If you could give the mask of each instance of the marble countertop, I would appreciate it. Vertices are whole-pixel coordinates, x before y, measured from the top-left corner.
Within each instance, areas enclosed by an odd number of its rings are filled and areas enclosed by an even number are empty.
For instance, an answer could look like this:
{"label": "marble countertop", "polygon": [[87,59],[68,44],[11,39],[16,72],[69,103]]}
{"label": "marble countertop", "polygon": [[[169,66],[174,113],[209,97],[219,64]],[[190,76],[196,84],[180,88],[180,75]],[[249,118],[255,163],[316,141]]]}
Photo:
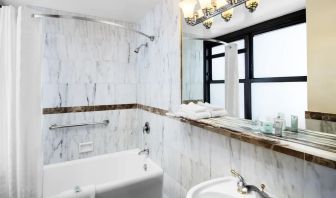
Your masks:
{"label": "marble countertop", "polygon": [[242,126],[241,124],[237,124],[237,122],[233,121],[233,118],[221,118],[203,119],[196,121],[183,118],[174,118],[180,120],[183,122],[188,123],[194,126],[200,127],[205,129],[211,131],[231,137],[249,143],[257,145],[288,155],[299,158],[303,160],[307,161],[331,168],[336,170],[336,152],[329,151],[324,149],[291,141],[284,138],[279,138],[274,136],[266,135],[261,133],[257,133],[250,128]]}

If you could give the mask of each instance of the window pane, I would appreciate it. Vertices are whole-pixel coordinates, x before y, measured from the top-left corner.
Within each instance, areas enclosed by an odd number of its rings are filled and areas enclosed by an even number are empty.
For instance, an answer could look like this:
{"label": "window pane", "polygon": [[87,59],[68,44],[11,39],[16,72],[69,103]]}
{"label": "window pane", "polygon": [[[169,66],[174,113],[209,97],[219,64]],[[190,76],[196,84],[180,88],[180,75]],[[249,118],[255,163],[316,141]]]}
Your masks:
{"label": "window pane", "polygon": [[245,77],[245,53],[241,53],[243,54],[238,54],[238,65],[239,75],[239,79],[244,79]]}
{"label": "window pane", "polygon": [[264,119],[269,116],[273,118],[277,116],[278,112],[284,113],[286,117],[286,125],[289,126],[290,124],[290,115],[299,115],[299,127],[304,129],[305,125],[305,112],[307,109],[307,82],[287,82],[285,83],[256,83],[252,84],[252,117],[255,119]]}
{"label": "window pane", "polygon": [[218,45],[220,46],[213,47],[212,50],[212,55],[219,54],[220,53],[224,53],[225,51],[225,46],[223,45]]}
{"label": "window pane", "polygon": [[301,24],[293,26],[273,31],[258,35],[253,38],[254,44],[254,77],[272,77],[295,76],[307,76],[307,54],[306,50],[307,46],[306,41],[306,24]]}
{"label": "window pane", "polygon": [[225,84],[223,83],[219,84],[210,84],[210,103],[217,106],[225,107]]}
{"label": "window pane", "polygon": [[225,72],[225,58],[223,57],[218,57],[220,58],[216,58],[212,59],[212,80],[224,80]]}
{"label": "window pane", "polygon": [[[223,83],[219,84],[210,84],[210,103],[217,106],[225,107],[225,84]],[[239,83],[239,109],[240,107],[239,116],[240,118],[244,118],[244,83]]]}
{"label": "window pane", "polygon": [[[216,58],[212,59],[212,80],[224,80],[225,78],[225,57],[219,57],[221,58]],[[239,79],[244,79],[245,77],[245,53],[241,53],[243,54],[238,54],[238,65],[239,75]]]}

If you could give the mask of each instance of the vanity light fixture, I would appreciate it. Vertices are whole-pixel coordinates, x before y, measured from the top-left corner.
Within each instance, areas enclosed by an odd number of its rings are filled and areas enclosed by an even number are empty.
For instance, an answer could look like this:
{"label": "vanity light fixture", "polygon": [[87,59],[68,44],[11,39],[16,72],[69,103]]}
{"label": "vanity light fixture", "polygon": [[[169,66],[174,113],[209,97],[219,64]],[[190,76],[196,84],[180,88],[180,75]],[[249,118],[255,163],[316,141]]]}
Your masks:
{"label": "vanity light fixture", "polygon": [[247,2],[246,0],[245,6],[251,13],[255,11],[259,4],[259,0],[248,0]]}
{"label": "vanity light fixture", "polygon": [[233,17],[234,8],[240,5],[245,4],[245,6],[251,13],[255,11],[259,4],[259,0],[199,0],[200,10],[194,11],[195,5],[196,7],[197,1],[195,0],[184,0],[179,3],[179,5],[182,10],[185,19],[187,24],[193,26],[197,25],[201,23],[208,29],[212,27],[214,17],[220,14],[223,19],[227,22]]}

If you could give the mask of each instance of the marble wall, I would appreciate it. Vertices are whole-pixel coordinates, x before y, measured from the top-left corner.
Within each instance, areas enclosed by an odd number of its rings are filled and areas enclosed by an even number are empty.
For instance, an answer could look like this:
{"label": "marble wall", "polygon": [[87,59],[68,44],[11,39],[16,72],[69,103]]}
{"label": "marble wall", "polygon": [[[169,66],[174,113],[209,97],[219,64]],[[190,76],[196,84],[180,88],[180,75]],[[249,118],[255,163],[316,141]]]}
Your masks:
{"label": "marble wall", "polygon": [[[122,110],[102,111],[92,112],[76,113],[56,114],[44,115],[43,122],[44,162],[44,164],[50,164],[88,157],[125,150],[139,148],[138,141],[140,133],[137,129],[137,109],[129,109],[127,110]],[[96,122],[100,122],[107,119],[111,120],[108,126],[101,126],[79,127],[53,130],[49,130],[50,125],[57,123],[75,123]],[[84,142],[93,142],[94,146],[93,152],[79,154],[79,144]]]}
{"label": "marble wall", "polygon": [[[43,107],[58,107],[77,106],[94,105],[115,104],[136,103],[136,67],[135,63],[137,57],[133,50],[136,46],[134,33],[118,28],[107,25],[96,23],[77,20],[61,19],[52,19],[42,19],[44,43],[43,65]],[[121,24],[136,28],[136,25],[115,21]],[[50,13],[55,11],[47,11]]]}
{"label": "marble wall", "polygon": [[[42,65],[43,71],[42,78],[43,84],[42,88],[43,92],[42,106],[46,108],[121,104],[136,103],[136,86],[137,81],[136,68],[137,55],[132,51],[136,46],[136,37],[135,33],[107,25],[85,21],[64,19],[42,19],[44,51]],[[136,110],[118,110],[112,111],[43,115],[44,164],[54,163],[133,148],[137,147],[137,135],[134,123],[136,116]],[[58,130],[49,130],[50,124],[61,124],[82,123],[95,121],[100,122],[104,119],[110,119],[110,124],[106,127],[86,127]],[[79,154],[78,147],[79,142],[94,142],[94,151],[84,154]],[[49,13],[72,14],[58,11],[36,8],[39,12]],[[118,21],[115,22],[137,29],[137,25]]]}
{"label": "marble wall", "polygon": [[147,120],[151,125],[151,133],[145,136],[145,141],[149,145],[150,151],[150,157],[164,169],[164,198],[184,198],[188,190],[195,185],[201,182],[217,177],[230,176],[230,169],[235,169],[242,174],[248,183],[256,185],[266,184],[266,190],[276,197],[283,198],[333,198],[336,192],[336,171],[332,169],[308,162],[258,146],[240,141],[229,137],[212,132],[163,116],[139,110],[138,115],[138,125],[140,126]]}
{"label": "marble wall", "polygon": [[139,57],[137,63],[138,82],[137,91],[137,102],[140,104],[151,106],[168,110],[176,109],[180,104],[181,98],[181,76],[180,60],[181,62],[180,38],[179,13],[177,0],[162,0],[156,5],[154,9],[146,15],[139,25],[141,30],[146,33],[155,35],[155,39],[153,43],[143,37],[139,37],[138,43],[149,42],[149,47],[139,53]]}
{"label": "marble wall", "polygon": [[[266,184],[266,190],[273,193],[276,197],[301,198],[332,198],[336,193],[336,171],[331,169],[247,143],[208,131],[162,116],[144,111],[138,109],[138,129],[147,120],[151,125],[151,133],[145,137],[150,147],[150,157],[164,169],[164,198],[183,198],[191,187],[201,182],[212,178],[229,175],[229,171],[233,168],[240,172],[246,178],[248,183],[258,185],[262,183]],[[179,11],[178,0],[161,0],[157,6],[144,18],[140,26],[143,31],[156,33],[157,38],[141,55],[141,59],[138,63],[138,82],[137,93],[138,103],[173,111],[181,103],[180,66]]]}

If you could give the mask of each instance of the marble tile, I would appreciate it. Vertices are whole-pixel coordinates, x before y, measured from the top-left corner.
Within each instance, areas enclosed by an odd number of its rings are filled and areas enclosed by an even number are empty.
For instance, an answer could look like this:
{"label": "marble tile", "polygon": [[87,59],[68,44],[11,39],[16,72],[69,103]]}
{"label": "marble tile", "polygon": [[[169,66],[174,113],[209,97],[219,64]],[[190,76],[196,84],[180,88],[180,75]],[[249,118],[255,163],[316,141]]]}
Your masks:
{"label": "marble tile", "polygon": [[246,178],[247,182],[251,183],[258,186],[263,183],[266,184],[266,188],[268,192],[277,197],[303,197],[302,184],[303,186],[303,172],[304,162],[303,160],[292,157],[266,149],[261,147],[246,143],[242,143],[241,158],[241,168],[240,172]]}
{"label": "marble tile", "polygon": [[[222,135],[214,133],[210,133],[210,168],[211,178],[214,178],[226,176],[230,176],[230,170],[233,169],[240,170],[240,168],[234,165],[231,164],[235,160],[231,151],[233,150],[231,146],[231,139]],[[235,164],[240,164],[239,162]]]}
{"label": "marble tile", "polygon": [[[44,45],[43,64],[43,108],[73,106],[131,103],[136,103],[136,87],[137,80],[135,58],[136,54],[130,52],[135,48],[137,39],[136,34],[123,29],[97,23],[65,19],[42,19]],[[48,11],[49,13],[74,14],[64,12],[40,8],[37,10]],[[118,21],[114,21],[133,28],[137,28],[137,25]]]}
{"label": "marble tile", "polygon": [[335,197],[336,191],[336,171],[332,169],[309,162],[305,162],[304,171],[303,186],[303,190],[304,198],[317,198],[315,197],[324,198],[331,198]]}
{"label": "marble tile", "polygon": [[181,186],[188,191],[189,190],[194,186],[202,182],[206,181],[210,179],[210,168],[203,165],[204,164],[200,161],[195,161],[191,159],[187,156],[182,155],[181,162],[181,170],[182,174],[181,181]]}
{"label": "marble tile", "polygon": [[163,191],[164,197],[171,198],[185,198],[186,192],[178,182],[177,182],[173,179],[167,174],[164,174],[163,183]]}
{"label": "marble tile", "polygon": [[[155,38],[155,42],[149,42],[149,47],[139,53],[137,61],[138,69],[138,82],[137,95],[138,103],[169,110],[174,109],[181,103],[180,82],[180,52],[179,37],[180,33],[179,28],[179,16],[178,1],[162,0],[146,15],[139,25],[141,30],[150,34],[154,34]],[[144,39],[139,39],[139,44],[145,41]],[[170,13],[166,15],[161,13]]]}
{"label": "marble tile", "polygon": [[[137,148],[139,147],[139,134],[137,131],[136,115],[137,109],[130,109],[128,110],[116,110],[110,111],[88,112],[78,113],[56,114],[44,115],[43,122],[44,161],[44,164],[48,164],[61,162],[88,157],[103,154],[120,151]],[[92,122],[100,122],[107,119],[111,121],[108,126],[99,126],[81,127],[53,130],[49,130],[49,126],[53,124],[66,124]],[[94,142],[94,151],[88,153],[80,154],[78,150],[79,143],[83,143],[84,142]]]}

